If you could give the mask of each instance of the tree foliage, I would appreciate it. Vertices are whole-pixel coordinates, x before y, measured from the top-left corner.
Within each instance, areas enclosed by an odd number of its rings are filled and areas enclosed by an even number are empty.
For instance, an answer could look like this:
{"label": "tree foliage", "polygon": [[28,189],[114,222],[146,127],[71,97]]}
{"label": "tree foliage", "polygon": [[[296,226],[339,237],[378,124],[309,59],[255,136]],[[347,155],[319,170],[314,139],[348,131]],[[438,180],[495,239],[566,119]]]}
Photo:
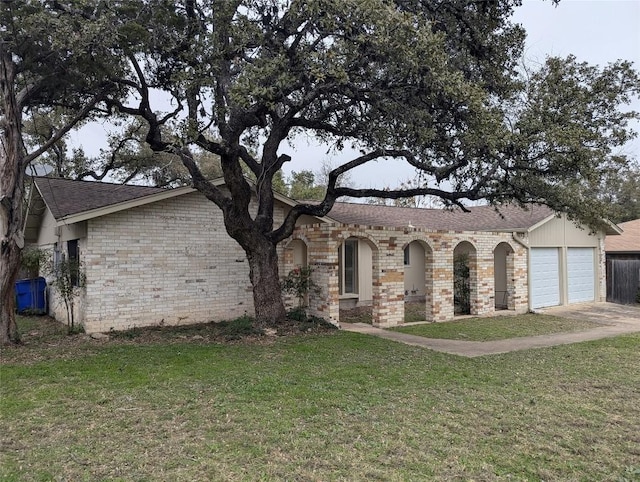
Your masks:
{"label": "tree foliage", "polygon": [[316,183],[315,175],[313,171],[307,170],[303,170],[298,172],[293,171],[289,179],[288,186],[288,196],[297,200],[322,200],[325,194],[325,185],[321,185]]}
{"label": "tree foliage", "polygon": [[[212,8],[199,1],[141,7],[131,42],[132,76],[122,80],[135,91],[136,103],[114,104],[121,112],[138,115],[149,123],[148,141],[153,150],[178,152],[194,177],[194,184],[222,207],[226,198],[212,186],[202,181],[184,146],[196,146],[224,157],[223,166],[231,192],[234,203],[248,187],[238,179],[228,182],[246,166],[255,176],[261,196],[269,206],[273,177],[290,157],[281,153],[283,141],[296,133],[307,133],[338,147],[356,146],[363,155],[333,170],[333,177],[383,157],[410,163],[423,174],[423,183],[416,188],[380,190],[338,187],[329,175],[324,203],[294,209],[282,229],[272,228],[268,205],[260,215],[267,222],[258,228],[275,240],[286,238],[299,214],[325,214],[338,196],[398,198],[416,194],[435,194],[451,204],[471,200],[542,202],[594,223],[603,212],[602,206],[581,196],[598,179],[603,164],[623,161],[610,155],[632,136],[627,122],[637,114],[618,109],[638,93],[638,77],[627,61],[600,68],[577,62],[575,58],[551,58],[537,71],[519,71],[524,31],[509,20],[516,1],[330,1],[284,2],[267,1],[225,2]],[[151,108],[150,89],[163,90],[180,109],[160,115]],[[169,127],[180,138],[170,137],[161,128]]]}
{"label": "tree foliage", "polygon": [[[550,58],[537,70],[520,69],[525,32],[510,19],[520,0],[300,0],[170,1],[88,2],[69,3],[98,6],[93,13],[108,16],[129,70],[110,72],[109,78],[120,90],[106,102],[110,113],[132,116],[145,124],[145,141],[153,152],[178,158],[189,172],[193,185],[222,210],[227,231],[247,252],[258,322],[271,322],[283,316],[275,245],[290,236],[300,215],[326,215],[340,196],[395,199],[432,194],[448,205],[483,199],[493,202],[541,202],[596,226],[605,210],[598,198],[590,195],[604,170],[625,165],[626,159],[612,154],[632,136],[628,122],[638,114],[619,109],[640,91],[639,75],[624,61],[600,68],[580,63],[574,58]],[[274,183],[287,160],[286,142],[296,135],[312,135],[336,149],[353,146],[360,154],[329,172],[322,202],[297,204],[279,226],[274,223]],[[338,183],[341,176],[382,158],[409,164],[419,170],[422,182],[417,186],[382,189],[356,188]],[[196,159],[200,150],[219,157],[226,189],[211,184]],[[87,20],[86,10],[78,10],[66,30],[82,27]],[[253,199],[257,199],[257,210],[249,209]],[[248,171],[255,187],[244,176]]]}
{"label": "tree foliage", "polygon": [[619,223],[640,219],[640,166],[637,162],[622,170],[609,170],[602,178],[598,191],[594,194],[609,206],[610,210],[610,220],[614,222]]}
{"label": "tree foliage", "polygon": [[[68,131],[93,113],[96,107],[119,87],[109,79],[112,75],[120,76],[123,70],[119,69],[120,57],[114,55],[118,40],[114,35],[109,10],[94,2],[52,2],[20,0],[0,2],[0,122],[1,136],[0,163],[0,344],[17,339],[14,310],[14,283],[19,267],[21,251],[24,245],[23,233],[23,206],[25,170],[29,164],[50,149],[56,154],[62,156],[64,149],[61,139]],[[35,118],[45,113],[57,117],[58,123],[50,128],[40,139],[25,139],[23,129],[25,124],[33,123]]]}

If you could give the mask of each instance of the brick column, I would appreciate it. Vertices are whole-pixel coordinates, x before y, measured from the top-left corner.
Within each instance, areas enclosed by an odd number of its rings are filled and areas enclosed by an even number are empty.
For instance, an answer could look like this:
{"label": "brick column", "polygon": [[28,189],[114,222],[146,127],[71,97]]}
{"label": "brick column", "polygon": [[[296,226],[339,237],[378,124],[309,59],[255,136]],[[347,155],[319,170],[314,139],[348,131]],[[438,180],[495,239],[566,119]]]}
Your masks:
{"label": "brick column", "polygon": [[454,318],[453,274],[453,247],[450,242],[444,240],[441,235],[434,236],[433,277],[433,294],[432,307],[433,305],[432,317],[433,321],[446,321]]}
{"label": "brick column", "polygon": [[372,319],[373,325],[383,327],[396,326],[404,322],[404,266],[402,249],[396,243],[395,236],[380,242],[380,251],[373,249],[373,302]]}
{"label": "brick column", "polygon": [[434,300],[434,283],[433,285],[434,277],[434,255],[432,251],[428,246],[424,246],[425,254],[425,321],[434,321],[433,298]]}
{"label": "brick column", "polygon": [[528,251],[523,245],[516,245],[514,253],[507,258],[508,264],[510,258],[513,258],[513,291],[510,297],[513,301],[513,309],[517,312],[527,312],[529,308],[528,275]]}
{"label": "brick column", "polygon": [[[290,241],[287,246],[282,249],[282,256],[280,256],[281,263],[280,270],[280,275],[281,279],[285,278],[294,267],[294,249]],[[285,308],[288,310],[297,307],[298,301],[292,294],[283,293],[283,300],[285,304]]]}
{"label": "brick column", "polygon": [[506,258],[507,287],[508,294],[507,301],[507,310],[516,310],[516,296],[517,290],[515,274],[515,254],[513,250],[508,252]]}
{"label": "brick column", "polygon": [[469,291],[470,314],[473,315],[477,315],[479,307],[479,261],[477,249],[474,249],[468,253],[469,281]]}
{"label": "brick column", "polygon": [[339,317],[338,251],[336,247],[336,230],[334,225],[315,225],[302,228],[307,240],[307,251],[309,266],[312,271],[312,280],[319,289],[309,294],[308,315],[322,318],[333,324],[338,325]]}
{"label": "brick column", "polygon": [[487,314],[495,312],[495,281],[494,254],[491,248],[492,239],[487,240],[489,241],[484,241],[477,249],[475,257],[476,262],[475,264],[476,270],[475,274],[476,284],[475,297],[472,289],[471,308],[472,314],[479,315]]}
{"label": "brick column", "polygon": [[337,325],[339,321],[339,296],[338,273],[338,264],[336,259],[336,263],[322,262],[311,262],[310,266],[312,269],[312,279],[319,289],[317,292],[312,293],[309,297],[309,302],[308,315],[323,318],[333,324]]}

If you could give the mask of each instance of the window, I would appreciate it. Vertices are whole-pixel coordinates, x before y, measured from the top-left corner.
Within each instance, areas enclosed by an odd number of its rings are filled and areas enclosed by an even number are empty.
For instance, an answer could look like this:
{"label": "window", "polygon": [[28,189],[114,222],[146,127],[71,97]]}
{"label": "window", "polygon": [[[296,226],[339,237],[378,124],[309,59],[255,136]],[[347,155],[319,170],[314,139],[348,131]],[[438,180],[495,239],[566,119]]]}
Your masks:
{"label": "window", "polygon": [[410,264],[410,246],[408,245],[404,250],[404,264],[405,266],[409,266]]}
{"label": "window", "polygon": [[71,282],[73,286],[78,286],[79,276],[79,252],[78,239],[74,240],[69,240],[67,243],[67,247],[69,266]]}
{"label": "window", "polygon": [[347,239],[339,249],[339,270],[340,274],[339,279],[340,294],[354,294],[358,293],[358,277],[357,273],[358,269],[358,240],[354,239]]}

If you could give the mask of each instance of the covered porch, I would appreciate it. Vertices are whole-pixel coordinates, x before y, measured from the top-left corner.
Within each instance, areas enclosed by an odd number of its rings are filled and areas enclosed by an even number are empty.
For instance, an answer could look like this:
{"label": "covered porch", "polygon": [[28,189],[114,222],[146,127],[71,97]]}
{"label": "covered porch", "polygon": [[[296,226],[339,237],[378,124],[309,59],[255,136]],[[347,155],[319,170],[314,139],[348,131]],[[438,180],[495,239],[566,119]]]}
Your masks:
{"label": "covered porch", "polygon": [[[424,304],[424,321],[438,322],[452,320],[458,314],[485,315],[504,309],[525,313],[528,305],[527,280],[526,276],[527,250],[509,233],[465,232],[437,231],[411,227],[397,228],[336,224],[317,224],[299,227],[284,248],[283,273],[287,273],[296,266],[309,266],[312,270],[312,279],[320,289],[308,297],[308,313],[339,324],[341,308],[370,307],[372,325],[382,327],[397,326],[405,322],[405,301]],[[456,267],[460,265],[462,259],[465,277],[461,278]]]}

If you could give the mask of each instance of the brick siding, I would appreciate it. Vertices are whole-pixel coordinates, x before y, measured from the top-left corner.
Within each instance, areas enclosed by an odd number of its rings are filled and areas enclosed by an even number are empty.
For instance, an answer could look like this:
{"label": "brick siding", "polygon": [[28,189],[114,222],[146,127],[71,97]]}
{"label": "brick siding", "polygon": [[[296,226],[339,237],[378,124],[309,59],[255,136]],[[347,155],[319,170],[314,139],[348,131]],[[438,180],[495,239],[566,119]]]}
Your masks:
{"label": "brick siding", "polygon": [[138,207],[89,220],[86,247],[82,253],[87,277],[84,311],[84,324],[87,332],[105,332],[143,326],[188,324],[233,318],[248,313],[253,315],[253,303],[248,264],[244,251],[227,233],[224,227],[221,210],[199,193],[192,193],[183,196]]}
{"label": "brick siding", "polygon": [[311,314],[325,318],[335,323],[339,322],[338,261],[338,246],[349,237],[365,238],[372,247],[373,323],[378,326],[394,326],[404,322],[404,247],[412,241],[420,241],[426,248],[425,280],[426,286],[426,306],[427,319],[431,321],[446,321],[454,318],[453,269],[454,249],[461,243],[466,242],[471,244],[469,259],[471,275],[471,312],[475,315],[485,315],[495,312],[494,275],[494,249],[501,243],[509,244],[512,252],[507,256],[507,283],[509,295],[508,308],[518,312],[525,312],[528,307],[527,250],[508,233],[430,231],[417,228],[390,228],[318,224],[296,228],[293,238],[306,240],[310,266],[314,268],[315,282],[324,288],[320,294],[311,298],[309,307]]}

